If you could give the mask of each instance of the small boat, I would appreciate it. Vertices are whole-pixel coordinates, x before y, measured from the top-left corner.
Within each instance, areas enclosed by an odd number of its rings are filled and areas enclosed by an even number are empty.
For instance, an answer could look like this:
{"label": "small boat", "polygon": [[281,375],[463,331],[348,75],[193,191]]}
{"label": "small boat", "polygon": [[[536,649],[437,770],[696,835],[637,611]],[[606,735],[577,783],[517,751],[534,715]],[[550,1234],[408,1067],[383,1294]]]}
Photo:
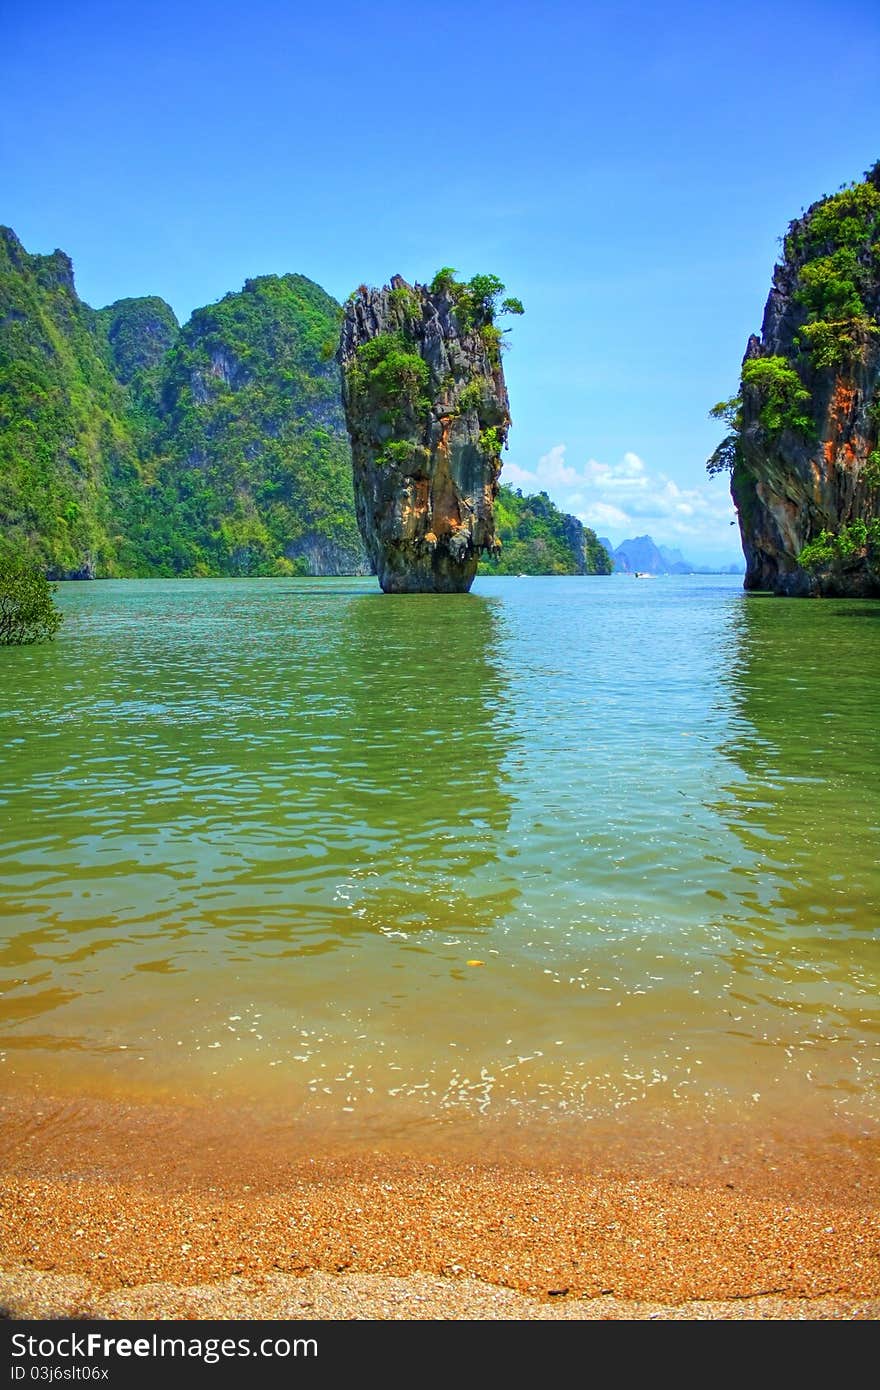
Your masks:
{"label": "small boat", "polygon": [[656,577],[656,576],[649,572],[640,572],[636,571],[638,572],[634,572],[634,578],[639,579],[648,579]]}

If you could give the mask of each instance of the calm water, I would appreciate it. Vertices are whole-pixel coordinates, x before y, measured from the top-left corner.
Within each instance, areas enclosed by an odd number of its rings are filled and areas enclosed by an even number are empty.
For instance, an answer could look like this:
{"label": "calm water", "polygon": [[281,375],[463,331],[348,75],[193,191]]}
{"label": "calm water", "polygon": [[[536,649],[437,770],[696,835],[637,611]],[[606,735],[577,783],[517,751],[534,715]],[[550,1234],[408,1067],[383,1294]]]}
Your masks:
{"label": "calm water", "polygon": [[67,621],[55,645],[0,652],[1,1080],[14,1087],[131,1097],[257,1099],[301,1118],[372,1136],[493,1116],[584,1121],[621,1112],[775,1117],[797,1113],[816,1126],[870,1128],[877,1122],[880,753],[874,727],[880,647],[880,604],[775,600],[741,594],[736,578],[479,580],[471,596],[381,597],[371,581],[144,581],[60,586]]}

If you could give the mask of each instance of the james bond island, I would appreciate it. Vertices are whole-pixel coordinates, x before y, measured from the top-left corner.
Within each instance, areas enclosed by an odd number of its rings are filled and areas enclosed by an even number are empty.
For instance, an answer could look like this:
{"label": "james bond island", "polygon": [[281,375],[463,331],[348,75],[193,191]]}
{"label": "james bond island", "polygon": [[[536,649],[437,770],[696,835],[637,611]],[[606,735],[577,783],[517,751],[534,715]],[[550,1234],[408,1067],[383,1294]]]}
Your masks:
{"label": "james bond island", "polygon": [[712,414],[726,421],[731,430],[708,463],[710,473],[729,467],[747,565],[745,587],[796,596],[880,597],[880,161],[859,182],[817,202],[789,227],[765,309],[761,336],[748,339],[738,396],[715,407]]}
{"label": "james bond island", "polygon": [[519,300],[501,298],[505,288],[495,276],[481,274],[462,284],[448,268],[437,273],[430,285],[410,285],[397,275],[382,290],[361,286],[345,305],[339,353],[346,420],[351,442],[357,519],[366,548],[384,592],[468,592],[482,553],[498,550],[494,506],[510,415],[501,357],[502,333],[495,321],[497,313],[523,313]]}

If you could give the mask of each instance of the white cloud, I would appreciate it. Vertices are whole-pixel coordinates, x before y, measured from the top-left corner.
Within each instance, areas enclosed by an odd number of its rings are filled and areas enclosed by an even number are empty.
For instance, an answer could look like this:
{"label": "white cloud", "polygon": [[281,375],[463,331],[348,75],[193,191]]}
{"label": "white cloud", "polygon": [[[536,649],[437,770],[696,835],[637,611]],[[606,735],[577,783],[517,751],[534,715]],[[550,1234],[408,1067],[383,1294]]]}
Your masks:
{"label": "white cloud", "polygon": [[503,481],[513,487],[519,487],[526,491],[539,489],[537,475],[522,468],[515,463],[507,461],[503,466]]}
{"label": "white cloud", "polygon": [[597,525],[603,527],[625,527],[628,523],[629,519],[626,514],[618,508],[610,504],[602,502],[596,502],[589,505],[581,517],[590,525]]}
{"label": "white cloud", "polygon": [[639,455],[629,450],[614,465],[590,458],[580,469],[566,461],[566,446],[558,443],[540,458],[533,469],[525,469],[515,463],[504,464],[503,480],[527,493],[545,489],[559,506],[578,515],[586,524],[602,532],[611,531],[614,543],[636,534],[650,533],[659,544],[673,544],[690,539],[693,547],[736,554],[738,534],[729,527],[736,516],[723,481],[715,480],[691,487],[681,487],[662,471],[653,472]]}

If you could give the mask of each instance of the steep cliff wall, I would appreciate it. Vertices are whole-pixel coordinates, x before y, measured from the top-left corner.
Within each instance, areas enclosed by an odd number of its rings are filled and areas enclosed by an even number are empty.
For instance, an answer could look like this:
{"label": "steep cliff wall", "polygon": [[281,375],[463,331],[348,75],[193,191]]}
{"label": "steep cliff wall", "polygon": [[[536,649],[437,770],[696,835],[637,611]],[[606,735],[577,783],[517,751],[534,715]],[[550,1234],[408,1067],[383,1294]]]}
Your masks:
{"label": "steep cliff wall", "polygon": [[745,587],[792,595],[880,595],[880,167],[878,163],[863,181],[815,204],[790,227],[765,310],[761,336],[750,338],[744,359],[739,397],[715,410],[732,424],[732,432],[714,457],[714,465],[732,466],[732,496],[737,509],[747,565]]}
{"label": "steep cliff wall", "polygon": [[[343,374],[343,401],[351,443],[357,515],[361,533],[384,592],[456,592],[470,589],[481,553],[497,548],[493,507],[510,418],[500,352],[500,333],[493,321],[495,304],[504,287],[493,277],[477,277],[466,286],[455,283],[450,272],[440,272],[430,286],[410,285],[396,275],[384,289],[361,288],[346,304],[339,353]],[[523,311],[516,301],[504,301],[515,312]]]}

